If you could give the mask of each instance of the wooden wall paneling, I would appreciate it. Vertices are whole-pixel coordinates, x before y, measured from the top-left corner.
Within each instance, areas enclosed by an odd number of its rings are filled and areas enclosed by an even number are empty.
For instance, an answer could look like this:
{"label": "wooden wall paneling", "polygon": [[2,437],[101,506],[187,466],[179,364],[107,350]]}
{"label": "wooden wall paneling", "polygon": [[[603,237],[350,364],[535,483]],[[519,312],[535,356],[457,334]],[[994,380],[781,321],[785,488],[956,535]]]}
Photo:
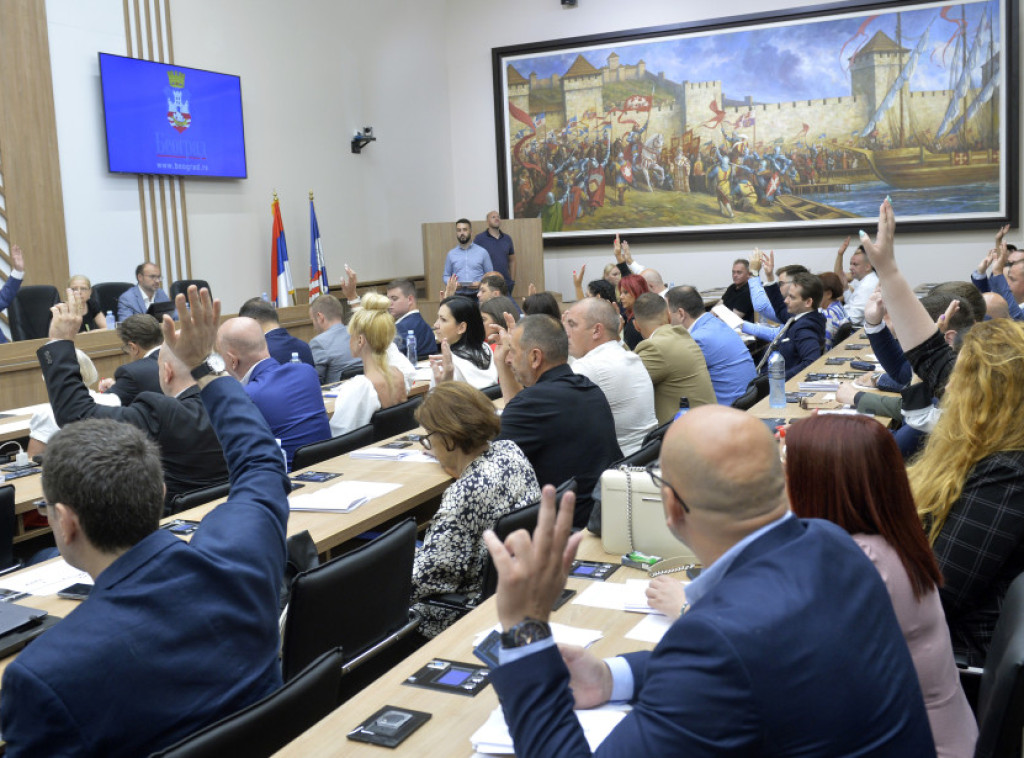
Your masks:
{"label": "wooden wall paneling", "polygon": [[[517,269],[517,280],[515,296],[520,299],[526,296],[528,284],[534,283],[538,291],[545,290],[543,259],[543,243],[540,218],[526,219],[502,220],[501,229],[512,237],[516,253]],[[458,244],[455,235],[455,220],[447,222],[431,222],[422,224],[424,272],[426,283],[427,300],[433,300],[444,286],[443,273],[447,253]],[[474,237],[486,228],[486,220],[471,220]]]}
{"label": "wooden wall paneling", "polygon": [[[6,232],[0,243],[5,254],[9,244],[18,244],[26,251],[26,283],[63,286],[68,276],[68,258],[47,29],[45,3],[34,0],[4,0],[0,5],[0,155],[2,159],[4,209]],[[6,278],[10,268],[8,257],[0,268],[0,278]]]}

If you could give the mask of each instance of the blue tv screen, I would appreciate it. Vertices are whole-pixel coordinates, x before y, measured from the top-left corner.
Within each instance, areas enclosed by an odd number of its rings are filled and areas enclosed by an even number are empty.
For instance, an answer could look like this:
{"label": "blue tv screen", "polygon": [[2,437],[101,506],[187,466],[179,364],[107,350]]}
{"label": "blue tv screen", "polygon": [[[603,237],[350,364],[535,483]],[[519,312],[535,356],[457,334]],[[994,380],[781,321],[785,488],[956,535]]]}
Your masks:
{"label": "blue tv screen", "polygon": [[240,83],[239,77],[197,69],[100,53],[99,58],[109,168],[110,172],[201,177],[245,178],[247,174]]}

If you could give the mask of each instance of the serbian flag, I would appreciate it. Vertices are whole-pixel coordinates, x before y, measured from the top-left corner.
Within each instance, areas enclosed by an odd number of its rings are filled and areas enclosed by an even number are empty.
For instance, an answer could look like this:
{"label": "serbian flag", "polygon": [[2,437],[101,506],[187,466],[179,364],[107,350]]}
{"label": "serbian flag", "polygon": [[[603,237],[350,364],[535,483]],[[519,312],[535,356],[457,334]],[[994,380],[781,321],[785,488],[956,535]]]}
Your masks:
{"label": "serbian flag", "polygon": [[275,195],[272,205],[273,226],[272,231],[271,276],[271,299],[278,307],[293,306],[294,289],[288,264],[288,257],[284,230],[278,200]]}
{"label": "serbian flag", "polygon": [[310,264],[309,301],[311,304],[316,297],[329,292],[328,278],[322,252],[320,236],[312,196],[310,202],[310,237],[311,241]]}

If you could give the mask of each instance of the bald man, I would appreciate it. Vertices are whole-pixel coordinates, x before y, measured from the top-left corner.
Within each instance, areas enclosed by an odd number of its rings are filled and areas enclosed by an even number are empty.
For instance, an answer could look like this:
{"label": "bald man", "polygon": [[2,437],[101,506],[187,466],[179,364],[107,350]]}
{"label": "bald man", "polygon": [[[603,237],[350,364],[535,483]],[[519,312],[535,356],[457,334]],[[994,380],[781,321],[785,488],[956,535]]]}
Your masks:
{"label": "bald man", "polygon": [[177,495],[228,481],[228,471],[221,447],[201,399],[199,390],[188,369],[169,351],[160,350],[158,361],[159,379],[163,394],[143,390],[125,407],[112,407],[96,404],[83,383],[73,344],[86,308],[69,289],[67,302],[54,306],[49,333],[50,341],[37,352],[56,422],[61,427],[78,420],[93,418],[111,419],[131,424],[142,430],[159,445],[166,489],[165,512],[170,513],[172,499]]}
{"label": "bald man", "polygon": [[790,512],[777,445],[761,421],[734,409],[712,404],[692,410],[669,428],[662,450],[661,469],[651,477],[660,488],[668,527],[700,559],[705,571],[687,586],[682,611],[655,649],[601,661],[580,647],[555,646],[547,620],[583,534],[570,536],[574,497],[566,495],[556,517],[553,488],[545,487],[535,535],[519,530],[502,543],[489,530],[484,537],[499,572],[497,607],[503,632],[499,666],[490,675],[519,755],[572,757],[592,754],[572,708],[591,708],[611,700],[629,700],[634,707],[599,747],[597,755],[694,755],[935,756],[935,750],[918,680],[885,587],[876,569],[845,531],[826,521],[796,519]]}
{"label": "bald man", "polygon": [[304,445],[332,437],[316,369],[309,364],[298,362],[279,363],[271,357],[262,328],[258,322],[249,317],[236,317],[223,322],[217,334],[217,352],[224,358],[226,370],[243,384],[246,391],[268,423],[285,452],[289,471],[296,450]]}

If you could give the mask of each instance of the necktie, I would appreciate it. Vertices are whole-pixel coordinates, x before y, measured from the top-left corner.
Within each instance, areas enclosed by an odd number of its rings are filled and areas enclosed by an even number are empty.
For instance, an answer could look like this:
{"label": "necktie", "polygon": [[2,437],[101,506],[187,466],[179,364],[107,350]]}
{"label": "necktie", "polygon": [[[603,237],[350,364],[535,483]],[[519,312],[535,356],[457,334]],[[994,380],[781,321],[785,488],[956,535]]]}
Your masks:
{"label": "necktie", "polygon": [[776,347],[797,317],[793,316],[787,321],[776,335],[764,352],[761,359],[756,367],[756,373],[760,374],[761,370]]}

